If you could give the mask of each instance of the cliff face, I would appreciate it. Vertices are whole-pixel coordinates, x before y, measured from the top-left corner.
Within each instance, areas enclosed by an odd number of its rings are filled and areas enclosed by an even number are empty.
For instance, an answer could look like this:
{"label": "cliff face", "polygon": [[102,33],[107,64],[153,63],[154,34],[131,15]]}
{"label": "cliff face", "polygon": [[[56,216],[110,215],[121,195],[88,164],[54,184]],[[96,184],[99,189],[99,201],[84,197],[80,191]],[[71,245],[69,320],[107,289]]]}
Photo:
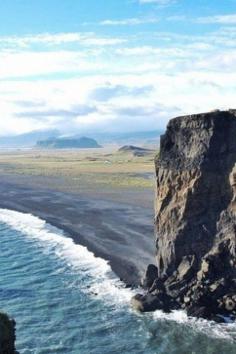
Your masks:
{"label": "cliff face", "polygon": [[15,324],[14,320],[10,320],[6,314],[0,313],[0,353],[3,354],[18,354],[15,350]]}
{"label": "cliff face", "polygon": [[160,275],[169,274],[178,267],[184,256],[194,255],[198,265],[203,256],[210,251],[216,239],[217,227],[222,212],[227,209],[231,209],[231,202],[233,198],[233,191],[230,181],[230,175],[236,162],[236,116],[229,112],[215,112],[206,114],[177,118],[170,121],[166,134],[162,137],[159,156],[156,160],[156,176],[157,180],[156,203],[156,217],[157,263]]}
{"label": "cliff face", "polygon": [[[156,168],[156,201],[155,222],[156,230],[157,278],[149,289],[149,293],[144,300],[156,304],[156,308],[160,307],[160,297],[168,308],[186,308],[190,314],[210,318],[212,314],[235,315],[236,311],[236,258],[235,254],[236,230],[236,118],[235,111],[216,112],[187,116],[174,119],[169,122],[166,133],[161,139],[160,152],[155,162]],[[140,302],[141,298],[135,298]]]}

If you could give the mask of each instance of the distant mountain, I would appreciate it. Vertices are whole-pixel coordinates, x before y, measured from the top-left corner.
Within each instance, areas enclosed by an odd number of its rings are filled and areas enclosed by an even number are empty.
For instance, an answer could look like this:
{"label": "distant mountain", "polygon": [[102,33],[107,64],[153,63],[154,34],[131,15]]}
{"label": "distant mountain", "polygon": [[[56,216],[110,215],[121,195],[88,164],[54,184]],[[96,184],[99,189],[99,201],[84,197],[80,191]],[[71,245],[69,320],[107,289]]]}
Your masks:
{"label": "distant mountain", "polygon": [[122,147],[118,150],[118,152],[129,153],[133,154],[133,156],[139,157],[148,155],[154,153],[154,150],[144,148],[131,145],[126,145]]}
{"label": "distant mountain", "polygon": [[[163,131],[155,131],[133,132],[97,132],[91,133],[93,132],[86,133],[86,137],[91,139],[95,139],[103,144],[108,144],[129,145],[139,145],[144,144],[155,145]],[[28,133],[12,136],[0,137],[0,148],[27,148],[34,147],[39,142],[53,138],[59,138],[64,133],[54,129],[49,130],[33,131]],[[69,143],[72,144],[72,140],[77,140],[81,138],[81,134],[77,134],[66,137],[65,135],[62,139],[70,139]]]}
{"label": "distant mountain", "polygon": [[37,148],[56,149],[73,149],[94,148],[101,148],[101,145],[98,144],[97,141],[91,138],[83,137],[78,138],[72,137],[67,137],[59,138],[61,137],[57,138],[51,138],[44,140],[38,141],[36,145]]}
{"label": "distant mountain", "polygon": [[14,136],[0,137],[0,147],[5,148],[19,148],[34,147],[37,142],[37,141],[46,139],[59,136],[60,134],[59,130],[49,129],[51,130],[34,131],[27,133],[19,135]]}

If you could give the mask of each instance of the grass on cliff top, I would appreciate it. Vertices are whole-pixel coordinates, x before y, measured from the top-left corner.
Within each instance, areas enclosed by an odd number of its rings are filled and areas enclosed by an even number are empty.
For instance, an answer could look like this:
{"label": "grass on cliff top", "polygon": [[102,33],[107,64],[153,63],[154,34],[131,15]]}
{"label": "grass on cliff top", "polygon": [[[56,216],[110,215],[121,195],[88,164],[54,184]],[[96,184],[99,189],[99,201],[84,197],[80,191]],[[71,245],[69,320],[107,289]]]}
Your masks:
{"label": "grass on cliff top", "polygon": [[9,152],[0,152],[0,173],[19,175],[63,178],[66,183],[70,186],[81,188],[85,185],[87,186],[115,187],[153,188],[154,160],[154,152],[142,157],[136,157],[131,153],[118,152],[111,149],[94,149],[92,150],[31,150],[25,151],[21,150]]}

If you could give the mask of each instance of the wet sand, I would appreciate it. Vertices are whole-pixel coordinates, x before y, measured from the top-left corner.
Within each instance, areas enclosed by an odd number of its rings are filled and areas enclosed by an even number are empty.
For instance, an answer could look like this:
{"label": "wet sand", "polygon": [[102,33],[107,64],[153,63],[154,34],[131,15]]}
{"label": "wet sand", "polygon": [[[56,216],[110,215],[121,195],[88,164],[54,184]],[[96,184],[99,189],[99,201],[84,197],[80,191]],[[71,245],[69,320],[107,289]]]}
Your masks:
{"label": "wet sand", "polygon": [[74,242],[85,246],[97,256],[106,259],[115,273],[128,285],[138,285],[142,275],[147,265],[154,260],[153,212],[152,194],[150,190],[134,190],[98,191],[94,190],[76,194],[48,188],[47,180],[33,181],[33,177],[0,175],[0,208],[5,208],[32,214],[63,230],[68,236],[73,238]]}

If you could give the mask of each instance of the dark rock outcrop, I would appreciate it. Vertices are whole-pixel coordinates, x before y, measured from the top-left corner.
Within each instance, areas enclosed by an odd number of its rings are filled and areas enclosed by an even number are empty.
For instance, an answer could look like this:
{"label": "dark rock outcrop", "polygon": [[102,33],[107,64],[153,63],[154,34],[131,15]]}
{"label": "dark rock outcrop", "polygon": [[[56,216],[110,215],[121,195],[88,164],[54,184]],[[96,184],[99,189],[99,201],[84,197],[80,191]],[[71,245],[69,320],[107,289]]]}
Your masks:
{"label": "dark rock outcrop", "polygon": [[143,279],[142,280],[142,284],[143,288],[149,289],[153,284],[155,280],[158,276],[158,269],[155,265],[151,264],[149,265],[148,266],[146,272]]}
{"label": "dark rock outcrop", "polygon": [[[169,308],[185,308],[189,315],[211,319],[221,319],[225,316],[236,317],[236,170],[236,114],[234,110],[229,111],[219,111],[176,118],[169,122],[165,135],[161,137],[160,152],[156,160],[156,210],[155,215],[156,237],[156,248],[158,276],[149,289],[156,297],[156,301],[163,292],[169,300]],[[162,289],[159,293],[160,281]],[[145,294],[141,302],[145,302]]]}
{"label": "dark rock outcrop", "polygon": [[123,153],[129,153],[133,155],[135,157],[141,157],[153,154],[156,151],[149,149],[148,149],[141,147],[130,145],[126,145],[120,148],[119,148],[118,152]]}
{"label": "dark rock outcrop", "polygon": [[15,322],[14,320],[10,320],[8,316],[6,314],[0,313],[0,353],[3,354],[18,354],[15,350]]}

